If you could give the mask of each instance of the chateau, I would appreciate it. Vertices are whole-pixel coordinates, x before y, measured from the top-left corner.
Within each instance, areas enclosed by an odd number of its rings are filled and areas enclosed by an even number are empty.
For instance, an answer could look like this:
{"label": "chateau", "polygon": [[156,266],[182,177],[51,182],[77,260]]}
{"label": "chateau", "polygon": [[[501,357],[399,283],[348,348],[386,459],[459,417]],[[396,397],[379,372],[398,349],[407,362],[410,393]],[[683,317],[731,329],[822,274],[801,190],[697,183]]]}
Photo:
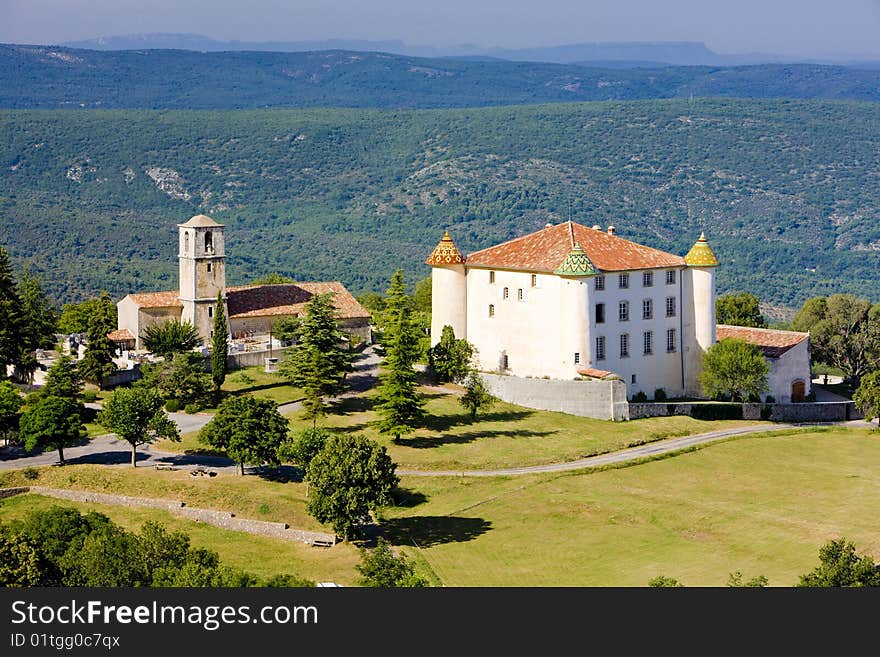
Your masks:
{"label": "chateau", "polygon": [[617,236],[613,227],[603,230],[569,221],[463,256],[447,232],[426,261],[432,268],[432,342],[438,341],[444,325],[451,325],[457,338],[465,338],[477,348],[479,369],[520,378],[562,380],[623,381],[628,398],[642,391],[650,400],[661,387],[668,397],[702,397],[698,380],[703,353],[719,339],[736,336],[760,347],[771,366],[768,393],[780,402],[803,401],[810,387],[809,334],[715,325],[715,272],[719,263],[704,234],[684,257],[644,246]]}
{"label": "chateau", "polygon": [[205,215],[197,215],[178,227],[179,290],[126,295],[118,303],[118,330],[109,335],[112,340],[131,349],[141,349],[144,328],[172,319],[190,322],[195,326],[205,344],[209,343],[214,321],[213,315],[218,293],[225,303],[231,338],[237,339],[268,335],[274,322],[283,317],[296,317],[303,314],[305,305],[315,294],[332,293],[341,329],[346,333],[370,342],[370,315],[340,282],[324,282],[226,287],[226,276],[224,226]]}

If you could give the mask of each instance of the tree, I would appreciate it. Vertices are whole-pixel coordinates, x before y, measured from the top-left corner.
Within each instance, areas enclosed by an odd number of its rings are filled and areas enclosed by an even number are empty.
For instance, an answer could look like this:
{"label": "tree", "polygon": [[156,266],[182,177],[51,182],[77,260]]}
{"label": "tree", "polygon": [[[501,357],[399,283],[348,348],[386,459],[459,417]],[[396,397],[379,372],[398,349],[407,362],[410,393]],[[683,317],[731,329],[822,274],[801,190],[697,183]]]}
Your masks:
{"label": "tree", "polygon": [[47,580],[46,573],[48,566],[40,552],[39,545],[31,538],[20,532],[16,532],[8,527],[0,526],[0,587],[11,588],[19,588],[45,586],[50,586],[54,583]]}
{"label": "tree", "polygon": [[199,432],[199,441],[213,447],[225,450],[230,458],[239,463],[239,474],[244,475],[244,464],[259,465],[265,463],[278,466],[278,452],[280,446],[287,436],[289,427],[288,422],[277,410],[277,404],[271,400],[258,398],[248,395],[226,398],[220,405],[216,414]]}
{"label": "tree", "polygon": [[307,476],[309,481],[308,510],[319,522],[331,523],[335,531],[347,540],[359,534],[363,524],[369,521],[371,511],[392,502],[392,491],[400,481],[395,473],[396,466],[391,460],[383,446],[357,433],[331,436],[323,448],[312,460],[308,468]]}
{"label": "tree", "polygon": [[286,355],[279,369],[280,373],[295,385],[303,389],[304,397],[303,403],[307,418],[312,419],[314,427],[318,417],[325,415],[325,398],[339,394],[344,388],[345,375],[352,370],[351,355],[347,347],[342,346],[346,340],[338,327],[336,311],[331,293],[313,296],[306,305],[306,313],[299,327],[298,343]]}
{"label": "tree", "polygon": [[811,332],[811,343],[814,360],[832,365],[841,369],[849,380],[857,382],[863,376],[880,365],[880,304],[872,305],[868,300],[845,294],[835,294],[826,299],[816,298],[808,300],[792,321],[792,329]]}
{"label": "tree", "polygon": [[413,307],[415,311],[430,314],[432,309],[432,278],[429,276],[420,280],[416,283],[413,295]]}
{"label": "tree", "polygon": [[453,328],[446,324],[442,330],[441,338],[438,342],[429,352],[429,363],[441,382],[459,381],[468,375],[471,360],[474,351],[473,347],[467,340],[455,338]]}
{"label": "tree", "polygon": [[744,582],[742,573],[739,570],[729,575],[727,586],[733,588],[739,588],[743,587],[748,588],[762,588],[768,586],[768,580],[765,576],[761,575],[752,578]]}
{"label": "tree", "polygon": [[399,556],[395,555],[389,543],[382,538],[378,538],[376,547],[370,550],[360,548],[361,558],[361,563],[355,567],[362,576],[359,583],[363,586],[368,587],[396,588],[401,587],[427,587],[427,581],[415,573],[414,565],[402,554]]}
{"label": "tree", "polygon": [[306,428],[286,438],[279,447],[279,460],[294,463],[307,471],[309,465],[316,455],[321,451],[332,434],[324,428]]}
{"label": "tree", "polygon": [[205,370],[203,357],[196,353],[188,352],[174,355],[171,360],[142,366],[143,378],[137,382],[136,387],[145,387],[155,389],[164,400],[176,400],[180,405],[199,404],[208,397],[211,386],[211,378]]}
{"label": "tree", "polygon": [[853,395],[853,400],[858,407],[861,408],[865,415],[865,420],[869,422],[875,418],[880,416],[880,370],[876,370],[864,376],[861,380],[859,386],[855,391]]}
{"label": "tree", "polygon": [[810,572],[800,577],[798,587],[859,587],[866,586],[875,587],[880,586],[880,573],[872,558],[866,555],[860,555],[856,553],[855,545],[843,538],[827,542],[819,551],[820,565]]}
{"label": "tree", "polygon": [[105,403],[102,411],[99,415],[99,420],[103,426],[131,445],[131,465],[136,468],[136,450],[139,445],[151,443],[158,439],[180,441],[180,435],[177,427],[173,421],[167,417],[163,410],[164,401],[156,390],[141,385],[130,388],[117,388]]}
{"label": "tree", "polygon": [[175,319],[170,319],[158,324],[151,325],[145,328],[142,337],[142,341],[146,349],[167,359],[178,353],[182,353],[190,351],[200,343],[200,336],[192,323]]}
{"label": "tree", "polygon": [[21,301],[18,292],[17,284],[13,275],[6,250],[0,245],[0,379],[7,378],[7,366],[19,364],[22,348],[23,321]]}
{"label": "tree", "polygon": [[71,446],[86,435],[82,420],[82,406],[71,399],[56,397],[46,397],[24,412],[19,422],[19,433],[28,451],[36,448],[45,449],[57,449],[59,454],[59,464],[65,464],[63,449]]}
{"label": "tree", "polygon": [[29,269],[25,269],[19,282],[18,290],[21,301],[23,322],[22,329],[23,346],[25,350],[31,352],[38,349],[51,349],[55,344],[55,335],[58,323],[58,316],[51,302],[44,291],[39,277],[31,273]]}
{"label": "tree", "polygon": [[286,345],[295,342],[298,337],[301,324],[300,318],[293,316],[283,316],[274,322],[272,328],[272,335],[282,343]]}
{"label": "tree", "polygon": [[654,588],[677,588],[685,586],[674,578],[663,575],[659,575],[649,581],[648,586]]}
{"label": "tree", "polygon": [[722,395],[729,395],[733,400],[744,401],[753,396],[757,396],[768,389],[769,366],[758,347],[740,339],[730,338],[721,341],[709,348],[702,358],[702,370],[699,376],[699,381],[705,395],[711,398],[716,398]]}
{"label": "tree", "polygon": [[[398,269],[393,273],[384,301],[384,308],[377,322],[380,330],[379,340],[386,354],[391,344],[395,344],[402,349],[398,355],[404,362],[413,365],[422,355],[422,347],[420,342],[421,332],[413,320],[413,299],[406,294],[404,276],[402,270]],[[398,334],[402,328],[411,332],[404,340],[400,340]],[[402,315],[406,320],[405,324],[400,323]]]}
{"label": "tree", "polygon": [[116,368],[113,362],[113,358],[115,354],[115,346],[107,335],[116,328],[116,309],[108,293],[103,292],[99,298],[90,317],[86,337],[87,343],[84,355],[78,366],[85,381],[101,386],[104,378],[113,373]]}
{"label": "tree", "polygon": [[719,324],[761,328],[766,326],[766,322],[760,311],[758,297],[750,293],[729,293],[716,298],[716,317]]}
{"label": "tree", "polygon": [[[80,334],[87,333],[93,317],[99,312],[103,314],[108,310],[101,296],[74,303],[64,304],[58,324],[58,330],[64,334]],[[115,305],[112,309],[111,326],[108,332],[118,325]]]}
{"label": "tree", "polygon": [[229,334],[224,302],[219,291],[215,305],[212,339],[211,364],[211,375],[213,382],[215,395],[219,395],[220,390],[225,380],[227,371],[228,344]]}
{"label": "tree", "polygon": [[53,396],[67,398],[73,400],[79,400],[82,391],[83,381],[77,364],[72,357],[63,354],[48,370],[44,387],[42,392],[46,396]]}
{"label": "tree", "polygon": [[276,272],[273,272],[255,280],[250,284],[255,285],[269,285],[288,284],[292,284],[296,282],[293,278]]}
{"label": "tree", "polygon": [[11,438],[18,433],[19,426],[19,413],[21,408],[24,404],[24,400],[12,383],[4,380],[0,380],[0,438],[2,438],[8,443]]}
{"label": "tree", "polygon": [[496,398],[489,393],[485,386],[481,376],[476,370],[471,370],[468,375],[464,383],[465,392],[459,399],[459,403],[470,412],[471,421],[475,421],[478,410],[488,410],[495,403]]}

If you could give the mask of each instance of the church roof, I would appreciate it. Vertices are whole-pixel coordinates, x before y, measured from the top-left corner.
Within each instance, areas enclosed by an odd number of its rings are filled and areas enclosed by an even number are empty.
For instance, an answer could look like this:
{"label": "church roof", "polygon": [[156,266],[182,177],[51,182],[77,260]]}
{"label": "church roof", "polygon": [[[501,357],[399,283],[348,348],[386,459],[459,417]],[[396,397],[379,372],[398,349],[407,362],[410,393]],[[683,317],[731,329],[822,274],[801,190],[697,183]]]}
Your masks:
{"label": "church roof", "polygon": [[341,283],[342,282],[325,282],[231,287],[227,288],[229,319],[249,317],[300,315],[305,313],[305,305],[315,294],[334,293],[333,300],[339,319],[365,319],[371,316]]}
{"label": "church roof", "polygon": [[107,334],[108,339],[113,342],[126,342],[135,341],[136,337],[126,328],[115,330]]}
{"label": "church roof", "polygon": [[719,341],[724,339],[735,338],[743,340],[760,348],[767,358],[777,358],[805,340],[809,338],[809,333],[735,326],[727,325],[716,325],[716,336]]}
{"label": "church roof", "polygon": [[201,214],[192,217],[185,224],[179,224],[179,226],[186,227],[223,227],[223,226],[207,215]]}
{"label": "church roof", "polygon": [[433,266],[441,266],[448,265],[463,264],[465,259],[454,243],[447,230],[438,244],[427,259],[426,264]]}
{"label": "church roof", "polygon": [[145,293],[129,294],[128,297],[138,306],[144,308],[159,308],[182,307],[179,297],[179,291],[174,290],[172,291],[166,291]]}
{"label": "church roof", "polygon": [[622,271],[685,266],[685,261],[682,257],[638,244],[601,230],[570,222],[549,226],[541,230],[468,255],[466,259],[467,266],[486,267],[552,273],[558,269],[577,243],[598,271]]}
{"label": "church roof", "polygon": [[718,261],[706,238],[705,233],[701,233],[699,238],[685,257],[686,264],[690,266],[701,267],[714,267],[718,266]]}

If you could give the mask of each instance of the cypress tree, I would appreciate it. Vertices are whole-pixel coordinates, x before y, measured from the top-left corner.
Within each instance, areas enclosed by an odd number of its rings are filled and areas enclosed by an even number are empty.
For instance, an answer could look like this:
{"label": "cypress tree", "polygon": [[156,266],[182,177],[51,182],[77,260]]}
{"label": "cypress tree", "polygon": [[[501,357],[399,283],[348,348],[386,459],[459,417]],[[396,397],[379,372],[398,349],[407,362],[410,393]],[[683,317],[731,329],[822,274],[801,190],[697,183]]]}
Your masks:
{"label": "cypress tree", "polygon": [[7,366],[17,364],[21,361],[23,320],[21,303],[16,282],[13,276],[6,250],[0,245],[0,380],[6,378]]}
{"label": "cypress tree", "polygon": [[21,276],[18,288],[22,306],[23,326],[23,346],[28,351],[33,351],[37,349],[51,349],[55,344],[55,334],[58,323],[58,314],[44,291],[40,278],[26,269]]}
{"label": "cypress tree", "polygon": [[224,303],[220,292],[218,292],[214,313],[214,319],[212,337],[211,366],[211,374],[214,386],[215,395],[219,395],[220,390],[225,380],[227,371],[228,341],[229,336]]}

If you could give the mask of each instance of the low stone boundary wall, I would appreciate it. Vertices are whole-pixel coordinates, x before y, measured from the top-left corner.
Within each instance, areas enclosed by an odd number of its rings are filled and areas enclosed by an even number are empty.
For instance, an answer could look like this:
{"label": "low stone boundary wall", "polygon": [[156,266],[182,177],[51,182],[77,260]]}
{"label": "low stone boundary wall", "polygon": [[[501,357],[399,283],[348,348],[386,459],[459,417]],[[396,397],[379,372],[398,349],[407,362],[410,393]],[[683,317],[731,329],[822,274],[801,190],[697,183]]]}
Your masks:
{"label": "low stone boundary wall", "polygon": [[769,404],[755,403],[703,402],[629,403],[629,419],[678,415],[683,415],[703,419],[727,419],[766,420],[791,423],[806,422],[837,422],[863,418],[864,416],[852,401],[837,402],[773,403]]}
{"label": "low stone boundary wall", "polygon": [[621,421],[629,419],[629,410],[626,398],[626,385],[620,380],[601,381],[583,380],[566,380],[530,378],[484,373],[480,374],[490,394],[507,402],[535,409],[557,411],[579,416],[605,420]]}
{"label": "low stone boundary wall", "polygon": [[213,525],[225,529],[321,546],[334,545],[337,537],[333,534],[295,529],[290,528],[286,523],[254,520],[238,518],[234,513],[189,507],[182,501],[151,498],[144,498],[76,490],[48,488],[40,486],[0,489],[0,499],[29,492],[55,498],[83,502],[88,502],[131,507],[159,508],[194,521]]}

